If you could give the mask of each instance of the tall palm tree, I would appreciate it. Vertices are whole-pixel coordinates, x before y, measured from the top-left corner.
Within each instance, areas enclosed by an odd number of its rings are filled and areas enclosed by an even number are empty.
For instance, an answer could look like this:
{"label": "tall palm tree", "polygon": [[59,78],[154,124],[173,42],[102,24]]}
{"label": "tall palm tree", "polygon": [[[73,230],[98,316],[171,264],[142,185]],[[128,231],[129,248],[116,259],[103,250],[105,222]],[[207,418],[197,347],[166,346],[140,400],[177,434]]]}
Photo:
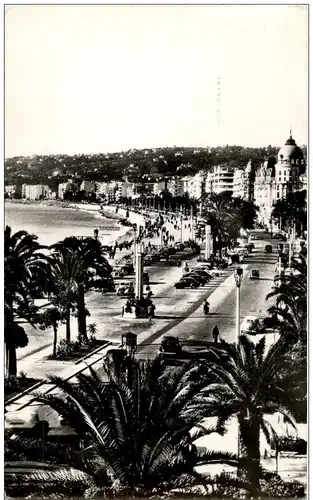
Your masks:
{"label": "tall palm tree", "polygon": [[37,236],[29,234],[25,231],[19,231],[13,234],[10,226],[6,226],[4,234],[4,313],[5,323],[4,327],[5,333],[4,338],[6,346],[6,376],[16,376],[17,371],[16,360],[16,348],[26,346],[28,342],[27,336],[23,328],[17,324],[22,318],[34,326],[37,309],[34,304],[34,299],[38,297],[43,291],[42,285],[44,281],[46,266],[46,257],[42,252],[43,247],[37,242]]}
{"label": "tall palm tree", "polygon": [[236,213],[229,197],[222,193],[220,194],[213,194],[204,201],[203,216],[206,220],[207,224],[211,225],[211,231],[213,239],[213,252],[215,255],[218,248],[220,258],[222,255],[222,248],[223,244],[227,244],[231,239],[236,237],[239,233],[240,226],[236,217]]}
{"label": "tall palm tree", "polygon": [[[52,274],[57,282],[63,282],[70,298],[74,294],[76,298],[78,329],[80,338],[87,339],[86,322],[85,293],[91,286],[97,286],[102,288],[104,280],[111,281],[111,268],[106,258],[101,243],[97,240],[93,238],[87,238],[81,239],[74,237],[70,237],[50,247],[52,251],[52,259],[51,261],[53,270]],[[69,329],[70,307],[68,307],[68,313],[67,330]]]}
{"label": "tall palm tree", "polygon": [[182,487],[197,484],[206,484],[209,480],[207,476],[196,471],[195,466],[211,463],[226,463],[237,466],[236,457],[230,454],[218,452],[199,452],[192,444],[195,439],[213,432],[223,432],[221,418],[214,427],[206,428],[201,422],[206,413],[199,408],[194,412],[191,406],[192,399],[199,390],[199,382],[196,368],[190,371],[188,367],[167,371],[159,359],[148,362],[140,362],[127,358],[121,363],[105,360],[104,365],[106,381],[102,380],[91,368],[90,375],[79,374],[78,384],[74,385],[57,377],[51,377],[51,381],[57,386],[59,395],[38,395],[37,400],[55,410],[76,433],[81,441],[79,452],[76,448],[58,449],[59,460],[88,474],[95,489],[108,487],[133,494],[141,490],[162,492],[174,487]]}
{"label": "tall palm tree", "polygon": [[265,349],[265,336],[256,344],[248,340],[245,336],[241,336],[238,344],[230,344],[224,343],[224,349],[228,355],[215,362],[209,362],[208,367],[210,376],[214,374],[218,379],[214,382],[209,384],[194,400],[194,409],[201,406],[202,410],[206,406],[208,413],[219,415],[222,410],[229,417],[236,416],[238,421],[241,446],[241,455],[244,461],[241,471],[252,486],[254,493],[259,493],[260,487],[260,431],[262,430],[265,436],[269,441],[275,434],[274,430],[265,417],[277,413],[282,414],[287,422],[294,426],[295,424],[292,414],[293,408],[293,400],[299,382],[297,374],[299,367],[295,366],[291,351],[286,341],[280,340],[271,346],[266,354]]}
{"label": "tall palm tree", "polygon": [[293,275],[284,275],[280,277],[279,284],[267,295],[267,299],[272,297],[276,298],[275,305],[271,306],[268,310],[270,314],[270,322],[268,319],[266,323],[278,329],[282,335],[287,336],[291,340],[297,341],[300,340],[306,344],[307,332],[307,265],[306,258],[301,254],[292,261]]}

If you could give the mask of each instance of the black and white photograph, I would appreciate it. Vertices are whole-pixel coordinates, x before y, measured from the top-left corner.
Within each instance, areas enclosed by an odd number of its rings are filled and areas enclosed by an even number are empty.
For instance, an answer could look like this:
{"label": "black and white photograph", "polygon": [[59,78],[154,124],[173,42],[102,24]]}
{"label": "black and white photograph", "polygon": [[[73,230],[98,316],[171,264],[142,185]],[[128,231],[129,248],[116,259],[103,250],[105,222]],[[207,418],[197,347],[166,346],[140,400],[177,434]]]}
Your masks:
{"label": "black and white photograph", "polygon": [[70,499],[162,500],[281,499],[308,499],[308,351],[307,330],[309,62],[309,4],[7,4],[3,6],[4,41],[3,314],[4,432],[4,497],[8,500]]}

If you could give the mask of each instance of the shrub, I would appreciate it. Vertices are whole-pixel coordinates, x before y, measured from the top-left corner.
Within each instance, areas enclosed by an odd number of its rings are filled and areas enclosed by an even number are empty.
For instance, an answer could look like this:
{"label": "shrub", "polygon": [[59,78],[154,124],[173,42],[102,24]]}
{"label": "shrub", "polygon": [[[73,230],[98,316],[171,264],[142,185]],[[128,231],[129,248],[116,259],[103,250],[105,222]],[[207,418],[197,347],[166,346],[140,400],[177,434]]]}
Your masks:
{"label": "shrub", "polygon": [[77,342],[72,341],[64,339],[62,339],[57,347],[56,355],[56,359],[63,360],[65,360],[71,358],[77,351]]}
{"label": "shrub", "polygon": [[307,453],[307,442],[301,438],[284,436],[280,438],[278,445],[279,445],[279,449],[280,451],[291,452],[295,452],[304,455]]}

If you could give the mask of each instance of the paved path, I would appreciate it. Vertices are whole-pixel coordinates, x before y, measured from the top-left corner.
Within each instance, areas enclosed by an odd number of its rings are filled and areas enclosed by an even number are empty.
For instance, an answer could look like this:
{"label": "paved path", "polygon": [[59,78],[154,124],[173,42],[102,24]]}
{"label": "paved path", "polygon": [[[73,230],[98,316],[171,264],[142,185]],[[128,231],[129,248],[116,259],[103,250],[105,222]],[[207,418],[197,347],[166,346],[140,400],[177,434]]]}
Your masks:
{"label": "paved path", "polygon": [[[127,332],[131,328],[135,333],[140,334],[147,329],[147,334],[156,327],[146,320],[126,320],[121,317],[122,306],[125,302],[125,298],[119,297],[114,293],[102,295],[98,292],[87,292],[86,297],[86,306],[92,315],[87,318],[87,324],[96,323],[98,331],[97,338],[101,339],[120,340],[122,334]],[[23,325],[29,337],[29,345],[25,348],[17,350],[18,373],[23,372],[29,377],[40,378],[56,370],[61,373],[60,367],[69,363],[50,361],[46,359],[52,352],[52,344],[53,334],[52,329],[41,330],[33,328],[29,325]],[[151,289],[155,297],[155,302],[157,309],[157,314],[162,317],[165,323],[170,306],[175,306],[176,299],[171,299],[174,290],[173,285],[182,275],[181,268],[166,266],[164,262],[147,267],[151,281]],[[174,237],[175,241],[179,241],[181,236],[180,230],[175,230],[172,223],[166,222],[165,226]],[[75,339],[77,335],[77,319],[72,316],[71,325],[72,338]],[[132,221],[138,224],[143,224],[143,215],[131,214]],[[61,325],[58,332],[58,340],[65,338],[65,326]],[[146,245],[149,241],[154,245],[159,245],[161,238],[144,239]],[[183,227],[183,239],[187,240],[190,236],[190,230]],[[121,258],[125,253],[129,254],[132,250],[124,251],[116,253],[116,259]],[[134,235],[130,234],[127,238],[132,239]],[[125,211],[120,210],[123,216]]]}

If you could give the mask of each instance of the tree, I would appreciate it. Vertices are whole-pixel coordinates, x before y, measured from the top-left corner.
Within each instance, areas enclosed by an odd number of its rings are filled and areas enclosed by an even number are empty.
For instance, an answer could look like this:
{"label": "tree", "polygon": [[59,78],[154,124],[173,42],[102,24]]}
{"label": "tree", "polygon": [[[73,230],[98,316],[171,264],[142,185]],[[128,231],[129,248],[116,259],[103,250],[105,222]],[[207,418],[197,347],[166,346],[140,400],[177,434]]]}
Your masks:
{"label": "tree", "polygon": [[28,344],[28,337],[23,327],[15,322],[5,323],[4,330],[5,354],[5,377],[16,377],[17,373],[17,368],[16,349],[19,348],[26,347]]}
{"label": "tree", "polygon": [[16,376],[17,371],[16,354],[16,348],[26,346],[28,342],[27,336],[23,328],[17,324],[22,318],[35,327],[37,309],[33,300],[42,294],[43,290],[39,285],[44,282],[44,278],[46,267],[46,256],[40,251],[44,248],[37,241],[37,236],[29,234],[25,231],[19,231],[13,234],[10,226],[6,226],[4,236],[4,316],[5,320],[4,329],[4,338],[6,346],[6,354],[7,358],[6,363],[7,368],[6,373],[9,376]]}
{"label": "tree", "polygon": [[131,495],[144,491],[161,493],[175,487],[184,487],[196,484],[207,484],[209,477],[194,470],[197,465],[222,462],[237,466],[236,457],[230,454],[217,452],[199,452],[192,443],[198,437],[215,432],[224,432],[220,419],[216,426],[208,428],[200,424],[205,414],[199,407],[196,413],[192,410],[192,399],[199,389],[199,379],[196,368],[190,370],[188,366],[167,371],[159,359],[147,362],[141,362],[126,357],[123,362],[106,359],[104,363],[106,378],[105,383],[91,368],[90,375],[77,375],[78,384],[74,385],[57,377],[51,377],[51,381],[59,388],[59,395],[38,395],[37,400],[49,406],[57,412],[77,434],[81,441],[79,451],[74,447],[56,450],[55,460],[72,466],[88,474],[92,481],[93,495],[108,487],[116,493],[126,492]]}
{"label": "tree", "polygon": [[52,326],[54,335],[53,338],[53,351],[52,355],[55,359],[56,355],[57,343],[58,331],[59,325],[64,322],[65,322],[66,318],[66,313],[63,308],[55,307],[46,309],[43,313],[39,315],[38,322],[43,330]]}
{"label": "tree", "polygon": [[[80,338],[87,340],[86,321],[87,311],[85,305],[85,291],[92,287],[104,288],[104,280],[111,280],[111,267],[108,263],[102,246],[100,242],[93,238],[87,238],[81,239],[74,237],[70,237],[50,247],[52,250],[52,260],[53,274],[56,282],[60,281],[63,282],[71,302],[72,297],[75,296],[77,309],[78,329]],[[70,306],[68,303],[68,319],[67,323],[69,323]]]}
{"label": "tree", "polygon": [[278,223],[283,230],[287,230],[291,228],[294,223],[296,224],[296,229],[298,233],[302,233],[307,230],[307,199],[306,201],[307,194],[306,190],[301,190],[303,191],[287,193],[286,197],[282,199],[277,200],[273,203],[272,218],[274,220]]}
{"label": "tree", "polygon": [[241,445],[241,452],[244,462],[240,472],[245,475],[252,486],[255,495],[260,493],[260,433],[261,429],[269,441],[275,434],[274,430],[266,419],[266,415],[280,413],[290,425],[295,425],[292,415],[293,399],[298,387],[298,377],[299,367],[295,366],[292,357],[292,351],[285,340],[280,340],[271,346],[267,353],[265,353],[265,336],[256,344],[248,340],[245,336],[241,336],[238,344],[222,344],[227,356],[208,364],[209,375],[214,374],[218,379],[209,385],[196,399],[195,403],[202,407],[206,406],[208,413],[218,415],[222,412],[228,414],[228,418],[236,416],[238,421]]}
{"label": "tree", "polygon": [[241,226],[245,229],[253,229],[254,227],[257,216],[257,212],[259,209],[252,201],[248,201],[241,198],[233,198],[233,204],[240,219]]}
{"label": "tree", "polygon": [[276,303],[268,309],[270,317],[265,319],[265,326],[270,326],[278,330],[282,336],[288,337],[289,341],[297,342],[299,339],[305,346],[307,341],[307,266],[306,259],[303,255],[299,254],[300,255],[292,260],[293,275],[282,275],[279,280],[278,285],[274,287],[273,291],[268,294],[266,298],[268,299],[272,297],[276,297]]}
{"label": "tree", "polygon": [[220,258],[222,255],[222,247],[227,244],[233,239],[234,239],[239,235],[240,225],[240,221],[232,205],[231,197],[223,193],[219,194],[213,194],[204,199],[203,216],[207,224],[211,225],[211,232],[213,239],[213,253],[215,255],[218,248]]}

